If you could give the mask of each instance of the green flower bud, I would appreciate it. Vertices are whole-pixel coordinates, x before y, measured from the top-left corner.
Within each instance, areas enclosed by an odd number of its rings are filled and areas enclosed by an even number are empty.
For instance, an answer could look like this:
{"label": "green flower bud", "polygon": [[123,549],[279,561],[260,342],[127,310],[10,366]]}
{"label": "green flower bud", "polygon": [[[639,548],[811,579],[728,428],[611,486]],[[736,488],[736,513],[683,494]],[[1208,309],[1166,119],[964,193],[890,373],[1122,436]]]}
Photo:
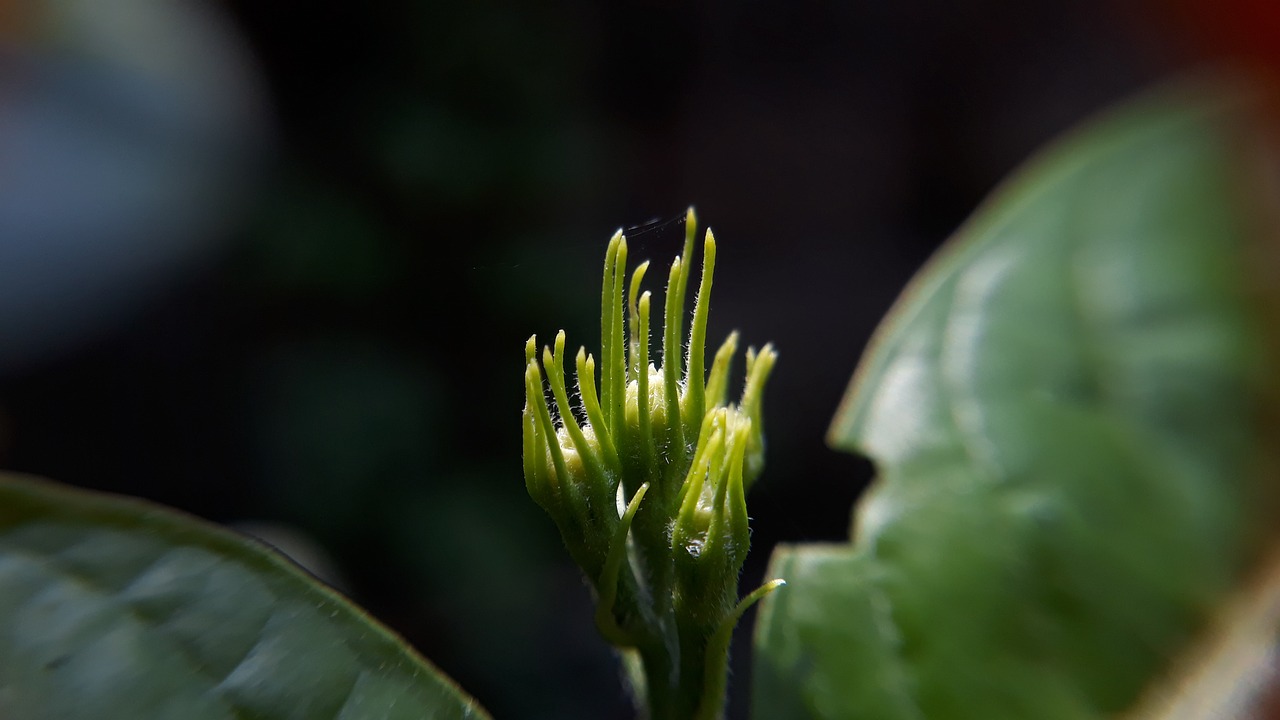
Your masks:
{"label": "green flower bud", "polygon": [[626,389],[626,423],[629,430],[633,428],[637,430],[645,425],[665,426],[667,422],[667,413],[662,384],[662,373],[651,364],[648,367],[646,415],[642,419],[640,404],[640,383],[636,380],[628,381]]}
{"label": "green flower bud", "polygon": [[[639,652],[651,711],[668,704],[673,717],[692,716],[693,708],[721,701],[729,632],[745,607],[737,598],[737,580],[750,542],[745,493],[764,467],[762,393],[777,356],[770,345],[747,351],[746,383],[739,403],[727,403],[730,368],[739,340],[733,332],[716,353],[709,374],[705,367],[705,339],[716,253],[714,233],[705,232],[702,269],[686,344],[681,339],[696,225],[692,210],[687,214],[684,252],[671,264],[665,292],[660,364],[650,359],[651,293],[640,288],[649,263],[638,266],[624,296],[627,244],[620,230],[611,240],[606,253],[601,296],[601,346],[598,378],[595,358],[580,348],[576,357],[577,405],[570,403],[564,366],[565,334],[561,331],[539,359],[535,337],[526,344],[526,401],[523,415],[525,480],[529,494],[554,520],[570,553],[589,578],[598,596],[597,624],[609,640]],[[717,699],[705,700],[706,681],[721,676]],[[777,585],[771,584],[748,597],[747,605]]]}
{"label": "green flower bud", "polygon": [[744,459],[749,443],[752,421],[736,408],[719,408],[706,415],[700,435],[698,449],[683,488],[681,505],[673,528],[671,549],[678,564],[713,562],[726,565],[735,574],[745,556],[749,541],[743,477]]}

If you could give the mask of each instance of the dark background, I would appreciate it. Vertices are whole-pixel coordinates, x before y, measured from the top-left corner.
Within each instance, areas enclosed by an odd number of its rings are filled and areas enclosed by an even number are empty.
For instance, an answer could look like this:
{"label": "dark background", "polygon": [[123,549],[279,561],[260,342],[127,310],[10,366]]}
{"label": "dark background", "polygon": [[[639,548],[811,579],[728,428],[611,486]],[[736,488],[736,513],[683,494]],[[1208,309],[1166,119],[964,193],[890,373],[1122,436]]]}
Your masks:
{"label": "dark background", "polygon": [[[127,42],[97,43],[101,23],[1,9],[0,148],[25,148],[27,162],[0,169],[0,226],[8,313],[0,313],[0,463],[83,486],[144,496],[222,523],[264,522],[303,533],[330,557],[337,584],[429,656],[500,718],[629,717],[614,661],[591,627],[590,598],[549,521],[524,493],[520,461],[523,343],[534,331],[545,341],[565,327],[571,345],[598,346],[599,263],[613,229],[679,215],[691,203],[721,241],[711,324],[712,344],[737,327],[746,345],[774,341],[781,356],[765,399],[770,465],[749,499],[755,534],[743,588],[760,583],[772,544],[845,538],[851,503],[872,474],[869,462],[827,450],[822,437],[870,333],[909,277],[1001,178],[1046,140],[1091,113],[1183,66],[1188,58],[1165,19],[1132,4],[1090,1],[586,3],[517,1],[348,3],[232,0],[185,17],[138,0],[122,11]],[[631,257],[665,265],[680,247],[678,231],[634,236]],[[733,717],[746,717],[750,615],[736,643]],[[202,64],[202,35],[220,50]]]}

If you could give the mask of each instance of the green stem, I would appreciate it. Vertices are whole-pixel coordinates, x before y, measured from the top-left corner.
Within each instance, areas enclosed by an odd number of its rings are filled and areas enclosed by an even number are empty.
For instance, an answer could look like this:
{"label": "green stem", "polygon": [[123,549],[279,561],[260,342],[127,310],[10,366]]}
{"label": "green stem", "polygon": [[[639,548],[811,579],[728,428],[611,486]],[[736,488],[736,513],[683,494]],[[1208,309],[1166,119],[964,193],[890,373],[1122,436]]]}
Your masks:
{"label": "green stem", "polygon": [[660,639],[658,643],[645,646],[641,650],[642,665],[644,670],[648,720],[691,720],[699,701],[697,690],[686,687],[687,676],[678,665],[679,647],[672,648]]}

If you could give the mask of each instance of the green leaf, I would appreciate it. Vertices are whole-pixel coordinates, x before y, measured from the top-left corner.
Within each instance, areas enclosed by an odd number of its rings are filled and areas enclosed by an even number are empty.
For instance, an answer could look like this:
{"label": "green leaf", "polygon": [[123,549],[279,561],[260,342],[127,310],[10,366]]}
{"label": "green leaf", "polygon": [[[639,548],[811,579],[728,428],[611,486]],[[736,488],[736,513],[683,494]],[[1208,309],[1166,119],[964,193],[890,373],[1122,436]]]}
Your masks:
{"label": "green leaf", "polygon": [[1059,143],[1005,186],[914,280],[875,337],[830,433],[832,444],[876,459],[880,476],[856,510],[851,545],[781,547],[768,576],[785,578],[790,586],[764,600],[757,629],[754,700],[757,718],[905,718],[1070,720],[1109,717],[1132,709],[1257,563],[1267,514],[1276,508],[1258,465],[1265,372],[1263,302],[1255,296],[1248,259],[1258,249],[1257,194],[1246,160],[1259,156],[1245,93],[1205,85],[1168,89],[1130,104]]}
{"label": "green leaf", "polygon": [[230,719],[485,718],[489,716],[442,674],[395,635],[277,553],[232,532],[146,502],[87,492],[20,476],[0,476],[0,717],[25,719],[116,718]]}

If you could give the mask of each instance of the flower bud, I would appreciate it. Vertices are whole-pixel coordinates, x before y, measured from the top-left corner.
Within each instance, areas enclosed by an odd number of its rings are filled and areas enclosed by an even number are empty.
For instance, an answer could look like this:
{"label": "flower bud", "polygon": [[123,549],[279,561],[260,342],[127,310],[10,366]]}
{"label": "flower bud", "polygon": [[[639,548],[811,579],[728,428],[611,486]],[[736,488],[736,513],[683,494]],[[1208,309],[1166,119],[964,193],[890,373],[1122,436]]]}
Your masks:
{"label": "flower bud", "polygon": [[[595,357],[580,349],[576,355],[577,406],[570,403],[564,366],[564,331],[539,355],[534,337],[526,345],[526,401],[523,416],[525,481],[530,494],[554,520],[570,553],[590,580],[598,596],[597,626],[612,643],[639,647],[643,653],[669,652],[702,658],[713,635],[725,647],[712,654],[727,654],[728,632],[746,607],[737,601],[737,581],[750,541],[744,492],[762,471],[764,462],[762,396],[776,357],[771,346],[747,351],[746,379],[740,402],[726,403],[730,366],[737,347],[737,332],[731,334],[716,354],[709,373],[705,369],[705,339],[716,253],[715,237],[708,229],[703,242],[703,262],[687,343],[682,342],[682,327],[696,226],[691,209],[687,216],[684,251],[671,265],[665,291],[660,364],[650,360],[651,293],[640,288],[648,263],[638,266],[624,297],[627,245],[621,230],[610,240],[604,264],[598,377]],[[701,687],[704,677],[682,677],[675,667],[668,677],[647,679],[681,686],[665,690],[683,692]],[[708,677],[723,672],[724,657],[708,657]],[[767,590],[752,594],[747,605]]]}

